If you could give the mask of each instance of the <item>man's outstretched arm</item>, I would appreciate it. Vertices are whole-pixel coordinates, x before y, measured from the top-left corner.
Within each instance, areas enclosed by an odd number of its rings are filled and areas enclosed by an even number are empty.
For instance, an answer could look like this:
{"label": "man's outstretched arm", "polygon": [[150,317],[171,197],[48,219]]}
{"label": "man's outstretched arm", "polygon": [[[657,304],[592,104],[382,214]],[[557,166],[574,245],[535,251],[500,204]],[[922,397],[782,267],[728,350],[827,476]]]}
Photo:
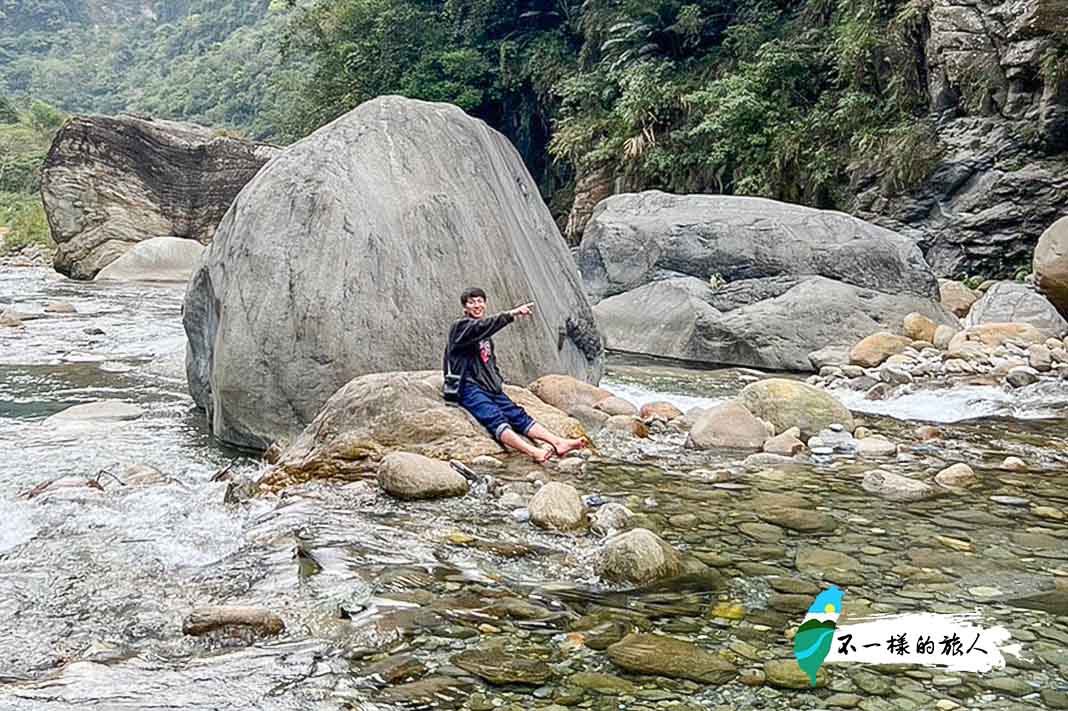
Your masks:
{"label": "man's outstretched arm", "polygon": [[527,304],[511,310],[477,320],[468,318],[459,321],[454,334],[453,343],[457,346],[465,346],[474,344],[483,339],[490,337],[514,321],[518,315],[531,315],[532,304]]}

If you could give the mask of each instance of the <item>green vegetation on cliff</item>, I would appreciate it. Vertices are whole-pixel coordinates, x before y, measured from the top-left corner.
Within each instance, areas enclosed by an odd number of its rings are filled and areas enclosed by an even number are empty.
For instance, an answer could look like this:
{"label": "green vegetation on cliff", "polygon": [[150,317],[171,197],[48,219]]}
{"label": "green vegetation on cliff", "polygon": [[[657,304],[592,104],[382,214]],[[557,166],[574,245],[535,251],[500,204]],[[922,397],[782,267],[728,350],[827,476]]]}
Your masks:
{"label": "green vegetation on cliff", "polygon": [[12,101],[0,94],[0,255],[20,250],[27,245],[35,244],[49,250],[54,250],[39,193],[40,183],[40,169],[53,137],[65,118],[58,110],[42,101],[34,101],[23,111]]}
{"label": "green vegetation on cliff", "polygon": [[549,195],[579,174],[602,168],[632,187],[761,195],[819,206],[843,206],[850,178],[874,164],[894,187],[903,188],[924,177],[938,155],[932,129],[923,118],[927,112],[922,72],[922,0],[584,0],[323,0],[295,15],[288,42],[313,58],[290,128],[297,134],[307,132],[373,96],[392,93],[456,103],[509,135]]}
{"label": "green vegetation on cliff", "polygon": [[874,165],[893,187],[905,187],[924,177],[938,151],[927,123],[922,56],[923,0],[395,0],[177,0],[0,0],[0,94],[39,97],[71,112],[139,112],[237,130],[257,139],[295,140],[371,97],[389,93],[455,103],[504,132],[516,145],[558,214],[566,211],[576,176],[600,169],[632,188],[747,193],[824,206],[844,207],[850,178]]}

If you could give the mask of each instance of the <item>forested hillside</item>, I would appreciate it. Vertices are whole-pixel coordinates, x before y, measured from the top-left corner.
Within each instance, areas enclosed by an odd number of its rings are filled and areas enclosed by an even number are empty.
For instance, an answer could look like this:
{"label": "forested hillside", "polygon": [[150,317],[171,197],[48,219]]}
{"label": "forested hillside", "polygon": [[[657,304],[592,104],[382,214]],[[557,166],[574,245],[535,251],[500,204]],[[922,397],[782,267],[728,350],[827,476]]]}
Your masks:
{"label": "forested hillside", "polygon": [[275,137],[282,122],[279,111],[286,101],[287,72],[281,68],[280,47],[287,14],[284,4],[262,0],[217,2],[209,0],[0,0],[0,95],[40,98],[69,112],[117,113],[126,110],[170,118],[191,120],[211,126],[234,129],[260,139]]}
{"label": "forested hillside", "polygon": [[322,3],[302,16],[300,38],[315,58],[316,72],[306,86],[301,130],[309,130],[368,97],[393,92],[454,102],[495,124],[511,136],[550,193],[574,174],[604,168],[633,184],[679,191],[719,191],[764,195],[822,206],[840,205],[854,161],[888,163],[892,180],[910,184],[924,175],[935,155],[918,55],[922,38],[922,0],[777,0],[482,0],[427,3],[416,0],[344,0]]}
{"label": "forested hillside", "polygon": [[25,102],[38,97],[72,113],[134,111],[242,132],[252,138],[286,142],[298,139],[369,98],[390,93],[457,104],[505,133],[518,148],[569,239],[577,240],[593,205],[609,193],[639,189],[755,195],[848,211],[905,233],[920,243],[940,273],[1009,272],[1025,264],[1037,235],[1057,216],[1068,196],[1063,180],[1068,146],[1068,2],[1062,0],[995,1],[897,0],[254,0],[247,2],[195,0],[0,0],[0,91]]}
{"label": "forested hillside", "polygon": [[0,256],[35,244],[49,250],[52,246],[44,213],[39,194],[40,182],[40,168],[55,132],[64,120],[62,113],[42,101],[34,101],[23,109],[0,94]]}

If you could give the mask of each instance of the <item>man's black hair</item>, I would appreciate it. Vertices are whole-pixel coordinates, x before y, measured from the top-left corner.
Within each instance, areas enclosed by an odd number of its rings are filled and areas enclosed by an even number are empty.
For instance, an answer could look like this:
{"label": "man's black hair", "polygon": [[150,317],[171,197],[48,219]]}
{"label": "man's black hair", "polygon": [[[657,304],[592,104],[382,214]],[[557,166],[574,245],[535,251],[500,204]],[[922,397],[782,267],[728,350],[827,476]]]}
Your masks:
{"label": "man's black hair", "polygon": [[460,304],[465,307],[468,300],[475,297],[480,297],[486,300],[486,294],[483,289],[476,287],[470,287],[463,291],[460,298]]}

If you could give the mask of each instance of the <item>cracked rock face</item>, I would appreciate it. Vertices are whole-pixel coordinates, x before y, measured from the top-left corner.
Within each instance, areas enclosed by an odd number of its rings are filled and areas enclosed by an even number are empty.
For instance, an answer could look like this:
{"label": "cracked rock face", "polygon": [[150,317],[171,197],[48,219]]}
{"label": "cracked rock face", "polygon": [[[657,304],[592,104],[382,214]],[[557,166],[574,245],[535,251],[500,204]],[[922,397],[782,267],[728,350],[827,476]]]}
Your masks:
{"label": "cracked rock face", "polygon": [[68,121],[56,136],[42,169],[42,198],[56,248],[55,269],[71,278],[90,279],[140,241],[161,237],[189,239],[205,244],[211,241],[219,222],[236,195],[270,158],[278,153],[277,147],[217,135],[210,129],[191,124],[124,116],[78,116]]}
{"label": "cracked rock face", "polygon": [[440,369],[448,328],[462,314],[458,296],[467,285],[486,289],[491,313],[534,300],[536,317],[514,323],[494,337],[501,369],[507,381],[525,384],[546,373],[561,373],[595,383],[601,377],[603,348],[573,260],[520,157],[504,137],[454,106],[379,96],[285,150],[246,186],[222,221],[202,265],[190,281],[183,317],[189,341],[187,372],[191,395],[208,412],[213,433],[225,442],[260,449],[310,423],[330,396],[356,376],[390,371]]}
{"label": "cracked rock face", "polygon": [[920,243],[932,268],[941,275],[981,274],[1006,277],[1028,261],[1040,234],[1063,213],[1068,193],[1068,71],[1052,74],[1044,69],[1044,58],[1058,47],[1068,29],[1068,0],[933,0],[926,15],[928,30],[924,55],[931,111],[938,117],[937,136],[943,155],[928,179],[917,188],[895,195],[881,187],[877,173],[858,180],[854,214],[896,230]]}

